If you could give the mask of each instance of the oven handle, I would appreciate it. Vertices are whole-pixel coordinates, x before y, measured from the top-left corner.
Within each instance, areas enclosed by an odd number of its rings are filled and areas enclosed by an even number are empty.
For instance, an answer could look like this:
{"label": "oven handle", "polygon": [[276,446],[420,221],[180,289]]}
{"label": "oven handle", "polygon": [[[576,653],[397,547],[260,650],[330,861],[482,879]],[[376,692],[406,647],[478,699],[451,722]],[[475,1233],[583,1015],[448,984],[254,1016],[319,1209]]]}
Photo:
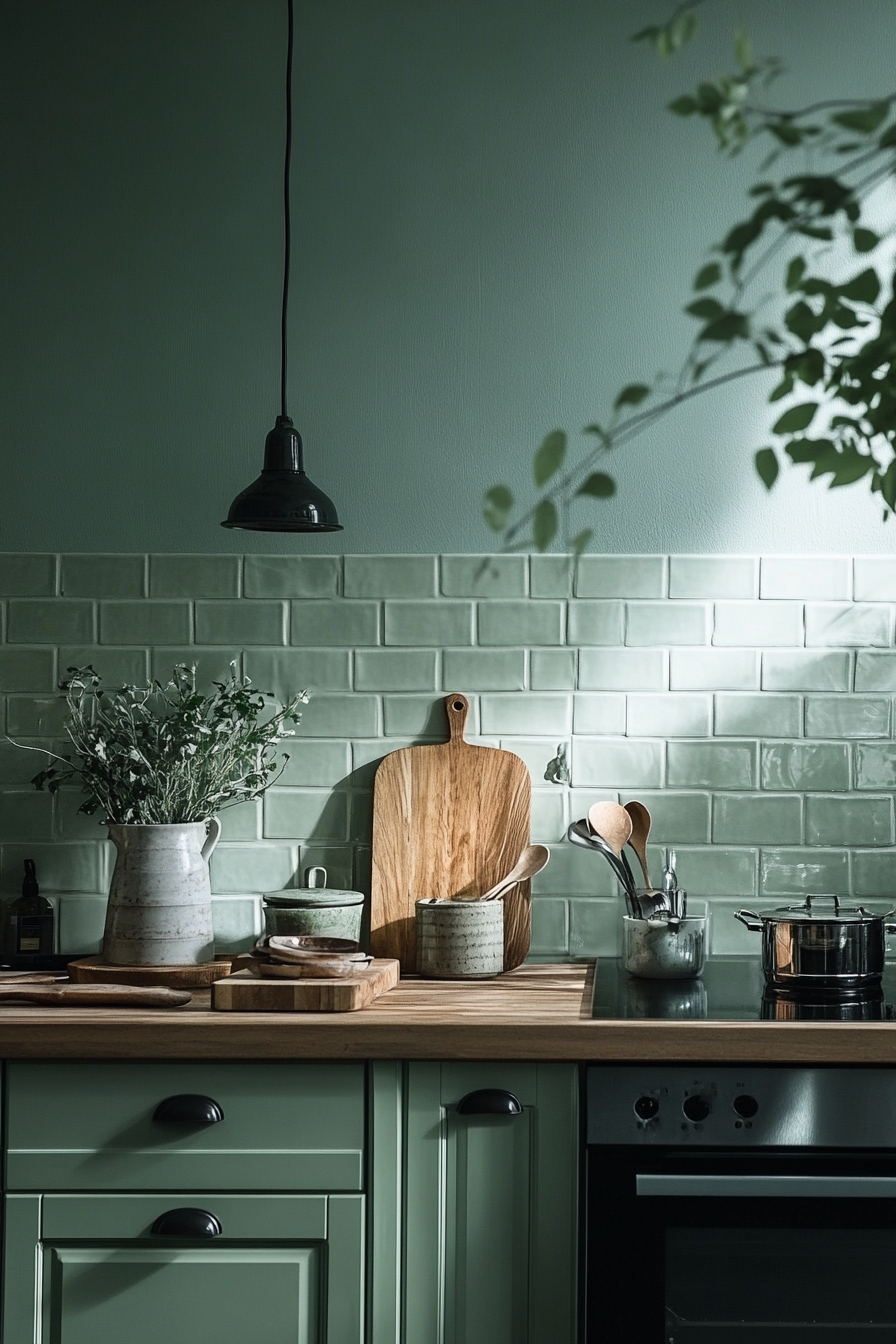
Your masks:
{"label": "oven handle", "polygon": [[896,1177],[800,1176],[735,1176],[636,1174],[636,1192],[637,1196],[670,1197],[841,1198],[896,1198]]}

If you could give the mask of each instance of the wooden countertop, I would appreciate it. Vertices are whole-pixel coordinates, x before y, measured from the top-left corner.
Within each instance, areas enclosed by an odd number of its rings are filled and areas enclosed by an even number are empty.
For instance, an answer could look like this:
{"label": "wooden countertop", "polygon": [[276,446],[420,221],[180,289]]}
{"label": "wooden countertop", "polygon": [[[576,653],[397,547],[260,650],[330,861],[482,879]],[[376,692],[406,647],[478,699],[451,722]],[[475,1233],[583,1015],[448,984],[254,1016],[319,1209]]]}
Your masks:
{"label": "wooden countertop", "polygon": [[776,1063],[896,1064],[896,1024],[596,1021],[589,1017],[593,969],[590,964],[527,965],[492,982],[439,982],[408,979],[363,1011],[344,1013],[239,1013],[210,1011],[208,991],[195,994],[192,1004],[179,1010],[75,1009],[6,1004],[0,1005],[0,1059],[398,1059],[759,1062]]}

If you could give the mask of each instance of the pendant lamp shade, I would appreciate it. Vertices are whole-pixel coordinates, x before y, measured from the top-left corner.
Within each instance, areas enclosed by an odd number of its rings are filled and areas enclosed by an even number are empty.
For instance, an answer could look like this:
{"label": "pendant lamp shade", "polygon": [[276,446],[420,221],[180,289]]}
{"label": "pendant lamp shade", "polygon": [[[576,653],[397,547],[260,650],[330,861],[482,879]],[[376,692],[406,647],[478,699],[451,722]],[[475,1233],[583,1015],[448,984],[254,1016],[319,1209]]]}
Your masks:
{"label": "pendant lamp shade", "polygon": [[281,412],[266,438],[263,469],[260,475],[234,499],[222,527],[275,532],[326,532],[342,530],[333,501],[309,479],[304,471],[302,439],[287,412],[286,401],[287,373],[287,331],[291,238],[290,207],[290,178],[292,127],[292,75],[294,36],[294,0],[287,0],[288,34],[286,73],[286,136],[284,166],[284,261],[281,318]]}

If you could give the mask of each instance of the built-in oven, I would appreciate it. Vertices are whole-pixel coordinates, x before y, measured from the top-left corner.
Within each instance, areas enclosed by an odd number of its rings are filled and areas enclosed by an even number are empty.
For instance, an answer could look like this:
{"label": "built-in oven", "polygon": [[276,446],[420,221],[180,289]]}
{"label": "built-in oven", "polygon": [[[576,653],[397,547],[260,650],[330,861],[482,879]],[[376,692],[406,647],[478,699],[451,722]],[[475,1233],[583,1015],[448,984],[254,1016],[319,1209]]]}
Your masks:
{"label": "built-in oven", "polygon": [[586,1141],[583,1261],[583,1337],[587,1344],[764,1344],[896,1344],[896,1068],[596,1066],[587,1069]]}

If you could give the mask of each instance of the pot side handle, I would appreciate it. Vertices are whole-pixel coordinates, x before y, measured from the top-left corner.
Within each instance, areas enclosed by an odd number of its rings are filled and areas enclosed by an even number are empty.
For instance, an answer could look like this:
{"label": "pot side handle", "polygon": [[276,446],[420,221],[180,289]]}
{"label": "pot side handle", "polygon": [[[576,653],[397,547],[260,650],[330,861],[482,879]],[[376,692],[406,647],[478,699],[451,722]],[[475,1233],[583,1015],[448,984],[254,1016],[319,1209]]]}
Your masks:
{"label": "pot side handle", "polygon": [[221,832],[221,823],[217,817],[211,817],[206,820],[207,836],[201,850],[201,857],[208,862],[214,849],[218,842]]}
{"label": "pot side handle", "polygon": [[743,924],[752,932],[761,932],[763,927],[762,922],[758,915],[751,911],[747,910],[739,910],[734,912],[734,918]]}

